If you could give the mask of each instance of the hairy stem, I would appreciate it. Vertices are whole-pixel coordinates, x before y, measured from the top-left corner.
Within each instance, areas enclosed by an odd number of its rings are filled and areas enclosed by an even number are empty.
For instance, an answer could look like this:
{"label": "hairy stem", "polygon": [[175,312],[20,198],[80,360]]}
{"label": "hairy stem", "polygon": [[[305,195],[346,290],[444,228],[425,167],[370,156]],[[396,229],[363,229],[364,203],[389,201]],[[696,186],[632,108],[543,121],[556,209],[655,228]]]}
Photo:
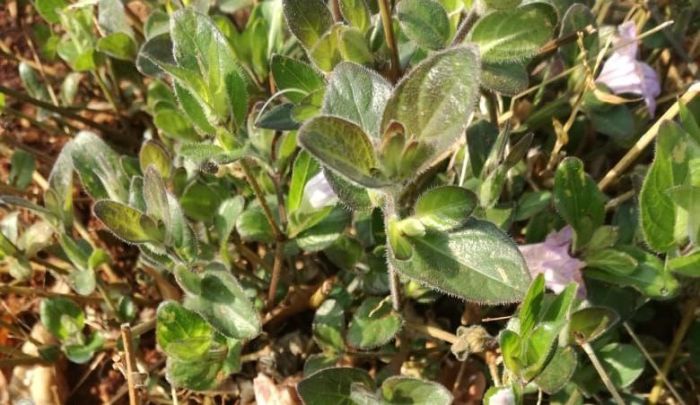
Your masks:
{"label": "hairy stem", "polygon": [[[393,251],[390,244],[387,242],[387,264],[389,285],[393,309],[398,312],[401,310],[400,281],[398,274],[390,258],[393,257]],[[385,193],[385,203],[383,208],[385,228],[388,227],[388,224],[397,217],[396,210],[396,197],[390,192]]]}

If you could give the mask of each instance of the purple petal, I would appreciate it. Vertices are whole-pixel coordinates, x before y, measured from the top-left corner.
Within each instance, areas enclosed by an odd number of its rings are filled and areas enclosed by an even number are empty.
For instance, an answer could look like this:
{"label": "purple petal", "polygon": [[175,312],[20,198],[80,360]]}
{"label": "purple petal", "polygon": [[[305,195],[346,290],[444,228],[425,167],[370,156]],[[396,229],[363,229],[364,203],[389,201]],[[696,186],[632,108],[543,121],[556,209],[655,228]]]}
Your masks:
{"label": "purple petal", "polygon": [[582,297],[585,296],[585,287],[582,279],[581,270],[585,265],[585,263],[573,257],[569,253],[572,235],[572,229],[567,226],[558,232],[548,235],[545,241],[541,243],[518,246],[521,252],[533,277],[543,273],[545,280],[545,285],[550,289],[556,293],[560,293],[569,283],[574,282],[579,284],[578,295]]}
{"label": "purple petal", "polygon": [[636,24],[632,21],[628,21],[618,26],[618,39],[616,42],[616,46],[621,46],[614,52],[635,59],[637,55],[638,47]]}

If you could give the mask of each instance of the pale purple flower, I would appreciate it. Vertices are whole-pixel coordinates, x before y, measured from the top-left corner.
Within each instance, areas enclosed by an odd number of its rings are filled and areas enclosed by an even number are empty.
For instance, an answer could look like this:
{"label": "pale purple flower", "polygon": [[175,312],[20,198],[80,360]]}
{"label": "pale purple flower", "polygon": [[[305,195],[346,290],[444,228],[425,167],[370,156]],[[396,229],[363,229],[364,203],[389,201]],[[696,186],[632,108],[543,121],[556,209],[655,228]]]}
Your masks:
{"label": "pale purple flower", "polygon": [[304,200],[311,208],[316,209],[335,204],[338,201],[337,196],[323,174],[323,172],[320,172],[310,179],[307,183],[304,189]]}
{"label": "pale purple flower", "polygon": [[566,226],[559,231],[549,234],[544,242],[519,246],[520,250],[524,257],[530,272],[533,277],[544,273],[545,285],[556,293],[560,293],[569,283],[574,282],[578,284],[578,297],[585,297],[585,286],[582,279],[581,269],[585,266],[584,262],[571,256],[569,252],[573,235],[571,226]]}
{"label": "pale purple flower", "polygon": [[615,46],[623,45],[616,49],[604,64],[600,74],[596,80],[599,83],[605,84],[615,94],[629,93],[642,96],[652,117],[657,104],[655,99],[661,92],[658,75],[649,64],[637,60],[638,46],[636,27],[633,21],[627,21],[618,27],[618,38]]}

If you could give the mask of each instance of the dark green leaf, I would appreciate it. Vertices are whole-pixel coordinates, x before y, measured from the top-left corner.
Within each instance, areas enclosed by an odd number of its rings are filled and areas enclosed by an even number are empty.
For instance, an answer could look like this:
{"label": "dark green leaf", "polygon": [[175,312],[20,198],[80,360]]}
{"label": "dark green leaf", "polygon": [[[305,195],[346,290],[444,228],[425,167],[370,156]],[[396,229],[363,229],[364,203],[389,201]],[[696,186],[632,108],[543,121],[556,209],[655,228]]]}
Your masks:
{"label": "dark green leaf", "polygon": [[331,74],[324,98],[322,110],[324,114],[336,116],[343,118],[358,125],[373,139],[381,138],[380,127],[381,116],[378,112],[383,111],[388,100],[391,95],[392,87],[386,80],[373,71],[356,64],[344,62],[338,65]]}
{"label": "dark green leaf", "polygon": [[157,311],[156,336],[158,344],[168,356],[172,356],[179,360],[197,360],[207,353],[212,345],[214,332],[207,322],[195,312],[188,310],[178,303],[173,301],[167,301],[160,304]]}
{"label": "dark green leaf", "polygon": [[318,71],[311,66],[303,62],[281,55],[274,55],[271,60],[271,71],[276,85],[278,89],[285,92],[285,96],[291,101],[296,104],[300,103],[305,96],[323,88],[324,84],[324,78]]}
{"label": "dark green leaf", "polygon": [[460,46],[433,54],[419,64],[397,85],[384,111],[382,122],[382,134],[388,128],[392,121],[397,121],[404,125],[407,136],[434,146],[433,154],[439,153],[463,134],[475,101],[479,93],[480,61],[476,50],[472,47]]}
{"label": "dark green leaf", "polygon": [[59,297],[54,297],[41,300],[40,313],[41,321],[48,331],[57,338],[62,341],[81,333],[84,326],[85,318],[84,314],[81,308],[70,299]]}
{"label": "dark green leaf", "polygon": [[554,28],[557,23],[557,16],[554,8],[543,2],[534,2],[515,8],[492,12],[478,20],[470,32],[470,40],[479,46],[481,56],[485,62],[504,62],[521,61],[536,54],[539,50],[552,36]]}
{"label": "dark green leaf", "polygon": [[377,159],[371,141],[361,128],[351,122],[337,117],[327,116],[320,116],[312,119],[303,125],[299,131],[298,138],[299,143],[312,155],[318,159],[321,163],[352,181],[370,187],[381,187],[387,185],[387,181],[379,178],[375,175],[378,165]]}
{"label": "dark green leaf", "polygon": [[152,231],[156,226],[154,220],[139,211],[128,206],[114,201],[106,200],[101,200],[95,203],[93,210],[95,216],[103,222],[108,229],[121,239],[128,242],[139,243],[154,241],[154,235]]}
{"label": "dark green leaf", "polygon": [[391,340],[401,328],[402,322],[400,315],[393,310],[389,299],[383,299],[376,297],[370,297],[365,299],[355,312],[348,328],[347,337],[348,342],[351,346],[362,349],[371,349],[385,344]]}
{"label": "dark green leaf", "polygon": [[308,49],[313,48],[319,41],[322,36],[329,30],[333,23],[333,17],[323,1],[319,0],[284,0],[283,3],[285,17],[287,21],[287,25],[296,38]]}
{"label": "dark green leaf", "polygon": [[555,175],[554,198],[555,205],[560,214],[572,227],[575,233],[574,245],[576,249],[585,246],[590,240],[595,230],[603,224],[605,215],[605,196],[601,193],[596,184],[584,170],[583,162],[577,158],[567,158],[560,163]]}
{"label": "dark green leaf", "polygon": [[531,280],[523,258],[516,246],[510,238],[491,223],[472,219],[463,227],[449,233],[445,233],[429,230],[424,237],[410,237],[415,253],[410,261],[395,261],[398,271],[405,276],[416,279],[435,289],[454,295],[466,300],[489,304],[509,303],[519,301],[524,297]]}
{"label": "dark green leaf", "polygon": [[434,50],[443,48],[446,44],[450,35],[450,23],[446,12],[444,8],[439,2],[431,0],[403,0],[397,4],[397,17],[403,33],[410,39],[420,46],[427,49]]}
{"label": "dark green leaf", "polygon": [[442,231],[447,231],[455,228],[465,223],[476,206],[477,202],[477,197],[470,191],[464,188],[456,186],[443,186],[428,190],[420,196],[416,203],[414,210],[414,216],[419,220],[427,227]]}
{"label": "dark green leaf", "polygon": [[356,384],[370,390],[374,389],[374,382],[367,372],[361,369],[340,367],[341,368],[330,368],[321,370],[311,375],[298,383],[297,388],[298,394],[306,405],[324,404],[347,405],[358,405],[358,403],[351,398],[353,388]]}
{"label": "dark green leaf", "polygon": [[573,340],[587,343],[595,340],[607,331],[618,322],[619,318],[618,314],[611,309],[604,307],[588,307],[572,312],[569,324],[570,334]]}
{"label": "dark green leaf", "polygon": [[399,376],[392,376],[384,381],[380,389],[382,398],[387,405],[400,404],[406,405],[412,404],[451,405],[453,400],[452,394],[442,385],[438,383],[414,378]]}

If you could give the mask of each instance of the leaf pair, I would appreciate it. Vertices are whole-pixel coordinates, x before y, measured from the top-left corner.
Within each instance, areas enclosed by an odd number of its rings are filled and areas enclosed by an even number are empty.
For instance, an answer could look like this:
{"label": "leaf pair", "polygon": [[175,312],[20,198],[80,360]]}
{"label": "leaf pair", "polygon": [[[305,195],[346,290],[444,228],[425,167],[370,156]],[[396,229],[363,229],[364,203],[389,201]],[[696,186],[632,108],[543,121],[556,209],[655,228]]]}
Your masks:
{"label": "leaf pair", "polygon": [[[478,56],[471,47],[457,47],[433,55],[414,68],[394,89],[380,76],[357,65],[347,63],[339,65],[332,75],[323,103],[323,114],[306,122],[299,131],[299,143],[324,165],[354,183],[373,188],[380,188],[409,179],[428,165],[434,157],[456,140],[465,128],[478,93],[479,69]],[[388,129],[395,127],[400,122],[400,135]],[[395,140],[386,138],[397,136]],[[383,150],[379,155],[380,144]]]}

